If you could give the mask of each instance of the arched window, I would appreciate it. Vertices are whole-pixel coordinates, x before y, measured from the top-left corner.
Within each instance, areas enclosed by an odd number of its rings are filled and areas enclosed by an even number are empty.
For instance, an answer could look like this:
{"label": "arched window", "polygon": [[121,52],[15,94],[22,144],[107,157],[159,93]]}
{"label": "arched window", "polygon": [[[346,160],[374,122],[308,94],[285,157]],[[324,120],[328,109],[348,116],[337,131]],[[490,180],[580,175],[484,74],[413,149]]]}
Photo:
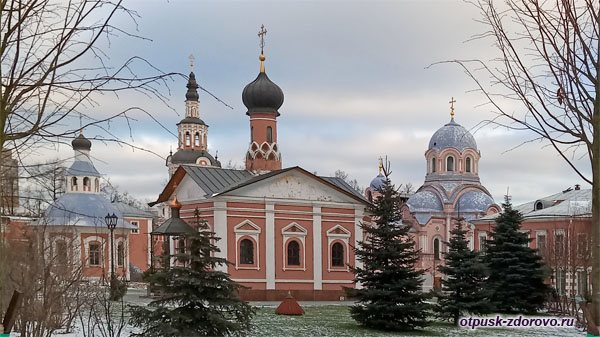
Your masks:
{"label": "arched window", "polygon": [[83,187],[84,191],[89,191],[91,190],[90,179],[88,177],[84,177],[83,180]]}
{"label": "arched window", "polygon": [[294,240],[292,240],[288,243],[287,252],[287,264],[291,266],[299,266],[300,264],[300,247],[298,242]]}
{"label": "arched window", "polygon": [[91,266],[100,266],[101,264],[101,246],[99,242],[90,242],[88,246],[88,264]]}
{"label": "arched window", "polygon": [[272,127],[268,126],[267,129],[267,142],[271,143],[273,140]]}
{"label": "arched window", "polygon": [[431,160],[431,172],[434,173],[436,172],[436,159],[434,156]]}
{"label": "arched window", "polygon": [[65,241],[61,240],[57,241],[56,240],[55,247],[56,251],[55,254],[56,258],[56,262],[61,265],[65,265],[67,262],[67,255],[68,257],[67,249],[67,245]]}
{"label": "arched window", "polygon": [[450,172],[454,171],[454,157],[452,156],[448,156],[446,160],[446,171]]}
{"label": "arched window", "polygon": [[72,183],[71,190],[77,191],[78,189],[77,184],[78,186],[78,181],[77,177],[72,177],[71,182]]}
{"label": "arched window", "polygon": [[249,239],[243,239],[240,243],[240,264],[254,264],[254,246],[253,242]]}
{"label": "arched window", "polygon": [[338,242],[337,242],[332,245],[331,252],[331,265],[334,267],[343,267],[344,265],[344,248],[342,244]]}
{"label": "arched window", "polygon": [[95,178],[95,192],[99,192],[99,179],[97,178]]}
{"label": "arched window", "polygon": [[125,256],[124,242],[119,242],[117,246],[117,265],[120,266],[124,266]]}
{"label": "arched window", "polygon": [[434,255],[434,259],[436,260],[440,260],[440,240],[437,238],[435,238],[433,242]]}
{"label": "arched window", "polygon": [[196,132],[194,138],[194,146],[198,147],[199,145],[200,147],[200,136],[198,132]]}
{"label": "arched window", "polygon": [[465,172],[471,173],[470,172],[472,171],[471,164],[472,166],[471,160],[470,156],[469,158],[468,156],[465,160]]}
{"label": "arched window", "polygon": [[185,254],[186,245],[185,238],[179,238],[178,242],[177,243],[177,253],[180,254]]}
{"label": "arched window", "polygon": [[190,146],[191,144],[191,137],[189,132],[186,132],[185,135],[185,146]]}

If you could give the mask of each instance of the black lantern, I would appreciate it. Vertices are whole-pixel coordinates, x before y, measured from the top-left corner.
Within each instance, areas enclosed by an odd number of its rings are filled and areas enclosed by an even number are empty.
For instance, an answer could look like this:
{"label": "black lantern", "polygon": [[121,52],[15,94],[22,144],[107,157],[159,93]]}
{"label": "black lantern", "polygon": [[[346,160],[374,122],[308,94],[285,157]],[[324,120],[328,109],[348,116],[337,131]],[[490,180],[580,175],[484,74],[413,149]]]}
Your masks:
{"label": "black lantern", "polygon": [[115,278],[114,263],[114,229],[116,228],[118,217],[117,217],[114,212],[111,216],[109,212],[105,218],[105,221],[107,226],[110,231],[110,240],[111,262],[111,290],[114,288],[113,283]]}

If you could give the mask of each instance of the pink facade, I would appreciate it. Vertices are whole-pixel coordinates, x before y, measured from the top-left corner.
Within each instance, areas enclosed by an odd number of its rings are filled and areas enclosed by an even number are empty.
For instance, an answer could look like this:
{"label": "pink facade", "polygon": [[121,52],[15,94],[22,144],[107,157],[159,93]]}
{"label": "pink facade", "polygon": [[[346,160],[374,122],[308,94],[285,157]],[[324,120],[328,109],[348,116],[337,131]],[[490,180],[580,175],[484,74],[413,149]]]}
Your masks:
{"label": "pink facade", "polygon": [[[242,297],[251,300],[280,300],[290,290],[298,300],[338,300],[345,297],[344,287],[355,288],[354,277],[351,267],[356,265],[353,248],[362,237],[362,231],[358,225],[363,219],[367,202],[361,198],[299,168],[293,168],[272,172],[277,173],[248,185],[204,200],[199,187],[179,171],[192,170],[190,174],[215,168],[181,167],[175,174],[161,195],[166,201],[176,195],[182,206],[180,214],[192,227],[197,220],[205,220],[221,240],[216,243],[221,250],[220,256],[225,257],[231,264],[223,268],[234,280],[249,288],[242,291]],[[270,196],[263,192],[269,190]]]}

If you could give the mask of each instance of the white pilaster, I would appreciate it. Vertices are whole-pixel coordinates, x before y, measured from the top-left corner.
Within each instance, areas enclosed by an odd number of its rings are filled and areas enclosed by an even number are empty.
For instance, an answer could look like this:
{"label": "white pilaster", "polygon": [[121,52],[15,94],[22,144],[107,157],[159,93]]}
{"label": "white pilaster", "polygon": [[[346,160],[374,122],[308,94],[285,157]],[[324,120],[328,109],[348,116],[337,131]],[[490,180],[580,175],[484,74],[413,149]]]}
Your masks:
{"label": "white pilaster", "polygon": [[[227,259],[228,243],[227,216],[227,206],[225,201],[214,201],[214,219],[213,230],[216,236],[220,238],[216,243],[217,246],[221,251],[215,254],[216,257]],[[216,269],[224,272],[228,272],[228,265],[220,265]]]}
{"label": "white pilaster", "polygon": [[[359,242],[359,241],[363,241],[363,231],[361,226],[364,213],[364,210],[361,208],[357,208],[355,211],[355,231],[354,240],[355,238],[354,246],[358,248]],[[356,258],[356,256],[355,255],[354,260],[355,267],[361,268],[363,267],[363,263]],[[359,281],[355,284],[357,289],[363,288]]]}
{"label": "white pilaster", "polygon": [[265,249],[266,263],[265,267],[266,275],[266,289],[275,289],[275,226],[274,207],[274,203],[268,203],[265,205],[266,227],[265,225],[266,245]]}
{"label": "white pilaster", "polygon": [[313,265],[314,290],[322,290],[323,281],[322,277],[322,224],[321,207],[314,206],[313,209]]}

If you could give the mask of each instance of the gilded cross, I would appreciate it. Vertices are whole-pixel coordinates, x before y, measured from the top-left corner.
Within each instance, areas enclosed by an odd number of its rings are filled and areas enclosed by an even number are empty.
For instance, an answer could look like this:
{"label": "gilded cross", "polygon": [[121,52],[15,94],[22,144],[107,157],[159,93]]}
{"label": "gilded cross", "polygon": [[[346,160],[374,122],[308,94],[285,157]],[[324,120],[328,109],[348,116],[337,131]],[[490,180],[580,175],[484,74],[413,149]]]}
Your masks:
{"label": "gilded cross", "polygon": [[453,96],[449,102],[451,105],[451,116],[453,119],[455,114],[454,111],[454,103],[456,103],[456,101]]}
{"label": "gilded cross", "polygon": [[261,29],[258,34],[258,35],[260,39],[261,54],[263,54],[265,44],[264,40],[265,34],[266,36],[267,31],[264,26],[264,25],[265,24],[261,25]]}
{"label": "gilded cross", "polygon": [[190,54],[189,58],[189,62],[190,72],[192,72],[194,68],[194,64],[195,58],[193,55],[194,54]]}

